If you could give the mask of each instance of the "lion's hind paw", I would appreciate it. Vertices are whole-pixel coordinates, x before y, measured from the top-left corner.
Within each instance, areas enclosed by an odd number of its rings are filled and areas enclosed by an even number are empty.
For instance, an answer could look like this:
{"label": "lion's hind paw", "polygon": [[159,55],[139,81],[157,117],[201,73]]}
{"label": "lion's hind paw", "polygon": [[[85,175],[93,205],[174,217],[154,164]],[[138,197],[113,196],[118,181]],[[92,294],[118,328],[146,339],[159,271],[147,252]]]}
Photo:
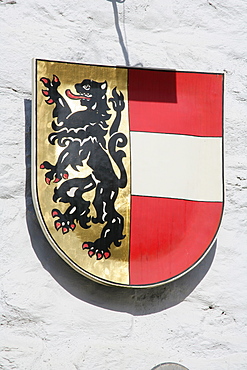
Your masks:
{"label": "lion's hind paw", "polygon": [[76,226],[73,220],[68,219],[65,214],[63,214],[57,209],[53,209],[52,212],[52,216],[53,218],[58,217],[58,218],[59,219],[55,220],[54,225],[57,231],[60,229],[62,229],[62,233],[65,234],[69,232],[69,230],[74,230]]}
{"label": "lion's hind paw", "polygon": [[89,242],[84,242],[82,246],[82,248],[83,250],[88,249],[88,254],[91,259],[95,254],[97,260],[101,260],[103,258],[108,259],[111,255],[111,254],[109,250],[105,251],[98,248],[93,244],[95,243]]}

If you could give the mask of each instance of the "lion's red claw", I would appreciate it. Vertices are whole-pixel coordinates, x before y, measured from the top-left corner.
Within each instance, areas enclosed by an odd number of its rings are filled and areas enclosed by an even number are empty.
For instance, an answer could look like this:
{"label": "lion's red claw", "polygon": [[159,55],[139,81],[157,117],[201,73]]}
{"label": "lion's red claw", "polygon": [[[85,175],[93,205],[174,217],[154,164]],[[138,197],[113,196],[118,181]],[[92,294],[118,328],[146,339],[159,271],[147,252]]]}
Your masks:
{"label": "lion's red claw", "polygon": [[45,84],[48,84],[49,82],[50,81],[46,78],[43,77],[39,80],[41,81]]}
{"label": "lion's red claw", "polygon": [[97,260],[99,260],[103,258],[103,254],[99,252],[97,252],[96,255]]}
{"label": "lion's red claw", "polygon": [[109,252],[104,252],[104,258],[107,259],[111,256],[111,253]]}
{"label": "lion's red claw", "polygon": [[65,234],[69,232],[69,229],[67,227],[63,227],[62,230],[63,234]]}
{"label": "lion's red claw", "polygon": [[90,257],[91,257],[96,253],[92,250],[88,251],[89,258]]}
{"label": "lion's red claw", "polygon": [[45,96],[49,96],[49,92],[46,90],[42,90],[43,95]]}
{"label": "lion's red claw", "polygon": [[59,78],[55,75],[53,75],[53,81],[57,83],[58,81],[59,83]]}
{"label": "lion's red claw", "polygon": [[56,230],[59,230],[61,226],[62,226],[60,222],[55,222],[55,226]]}

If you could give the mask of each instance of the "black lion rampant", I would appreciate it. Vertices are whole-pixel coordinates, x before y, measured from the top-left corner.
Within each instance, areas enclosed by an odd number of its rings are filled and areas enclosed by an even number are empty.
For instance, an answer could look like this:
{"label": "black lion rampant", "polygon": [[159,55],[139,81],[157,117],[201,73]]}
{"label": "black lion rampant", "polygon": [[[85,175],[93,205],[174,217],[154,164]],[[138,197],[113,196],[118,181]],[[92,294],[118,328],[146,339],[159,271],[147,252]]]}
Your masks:
{"label": "black lion rampant", "polygon": [[[42,76],[41,80],[46,89],[41,91],[47,99],[46,104],[54,104],[52,127],[53,131],[48,138],[50,144],[57,145],[64,148],[58,157],[56,164],[44,161],[39,168],[48,170],[45,175],[45,181],[49,186],[52,180],[56,183],[63,179],[62,184],[54,190],[53,201],[58,202],[69,203],[67,210],[63,213],[57,209],[52,209],[52,216],[56,219],[54,223],[56,230],[61,229],[63,234],[76,229],[76,223],[85,229],[90,228],[89,222],[105,224],[99,238],[94,241],[84,241],[81,248],[87,249],[90,257],[96,255],[97,260],[110,258],[110,247],[112,243],[119,248],[123,237],[124,218],[115,208],[115,203],[120,188],[126,187],[127,181],[126,171],[122,160],[126,155],[124,151],[116,148],[124,148],[128,142],[125,135],[118,131],[121,119],[121,113],[125,106],[123,94],[117,92],[115,87],[112,91],[112,96],[110,100],[116,115],[109,131],[107,121],[112,116],[108,113],[109,109],[106,95],[107,89],[107,81],[101,83],[87,79],[75,85],[76,95],[69,88],[64,92],[68,98],[79,100],[84,109],[73,113],[65,99],[58,91],[60,84],[59,78],[54,75],[52,81]],[[69,179],[69,175],[66,169],[70,165],[74,170],[79,171],[77,166],[83,166],[83,160],[92,170],[91,174],[84,178],[77,178]],[[95,195],[92,203],[96,211],[96,217],[90,217],[89,212],[90,201],[83,200],[83,194],[95,188]],[[120,179],[115,173],[112,165],[111,157],[117,165],[120,171]],[[107,145],[105,137],[109,132],[109,139]]]}

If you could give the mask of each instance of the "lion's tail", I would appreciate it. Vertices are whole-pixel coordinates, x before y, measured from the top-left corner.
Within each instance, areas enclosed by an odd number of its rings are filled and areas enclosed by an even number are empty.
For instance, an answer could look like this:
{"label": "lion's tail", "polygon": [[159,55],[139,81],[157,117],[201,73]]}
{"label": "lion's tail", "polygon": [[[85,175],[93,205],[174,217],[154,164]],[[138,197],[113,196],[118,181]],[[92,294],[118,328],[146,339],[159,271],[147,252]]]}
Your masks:
{"label": "lion's tail", "polygon": [[117,152],[116,148],[122,148],[126,146],[127,142],[127,137],[122,133],[114,133],[110,138],[108,145],[108,147],[110,154],[117,165],[120,171],[119,187],[122,188],[126,187],[127,181],[127,174],[125,168],[123,164],[123,158],[127,156],[123,150],[118,150]]}

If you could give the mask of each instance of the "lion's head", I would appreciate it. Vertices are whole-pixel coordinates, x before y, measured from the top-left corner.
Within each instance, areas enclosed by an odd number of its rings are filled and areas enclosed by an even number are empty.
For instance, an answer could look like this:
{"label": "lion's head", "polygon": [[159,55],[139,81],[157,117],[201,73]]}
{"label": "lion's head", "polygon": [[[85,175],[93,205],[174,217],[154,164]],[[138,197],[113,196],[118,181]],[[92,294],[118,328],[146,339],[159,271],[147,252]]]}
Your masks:
{"label": "lion's head", "polygon": [[71,99],[75,99],[80,100],[80,105],[88,107],[86,108],[92,110],[104,117],[104,119],[108,119],[110,116],[106,111],[110,109],[107,103],[107,98],[106,94],[107,90],[107,81],[101,83],[93,80],[85,79],[81,83],[75,84],[75,89],[78,94],[73,94],[69,88],[65,92],[67,96]]}

